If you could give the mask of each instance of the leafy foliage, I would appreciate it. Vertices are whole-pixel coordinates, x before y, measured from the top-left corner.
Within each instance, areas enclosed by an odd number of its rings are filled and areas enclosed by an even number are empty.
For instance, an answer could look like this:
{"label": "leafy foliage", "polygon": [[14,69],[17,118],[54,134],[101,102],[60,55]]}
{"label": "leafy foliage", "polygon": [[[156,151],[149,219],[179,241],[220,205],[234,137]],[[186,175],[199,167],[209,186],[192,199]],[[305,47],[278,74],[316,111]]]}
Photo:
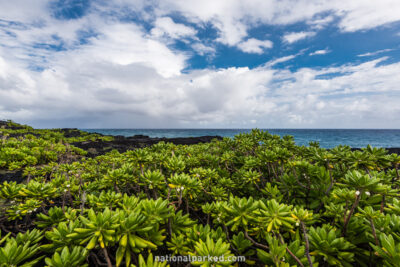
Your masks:
{"label": "leafy foliage", "polygon": [[10,128],[1,128],[0,170],[21,170],[27,180],[21,183],[6,181],[0,187],[2,229],[10,233],[0,238],[0,266],[169,266],[177,263],[156,261],[154,257],[166,255],[199,257],[191,264],[199,266],[230,266],[236,264],[234,256],[246,256],[246,264],[257,266],[265,265],[272,266],[399,266],[400,245],[399,156],[371,146],[355,151],[343,145],[326,151],[313,142],[308,146],[296,146],[292,137],[281,137],[258,130],[209,143],[186,146],[161,142],[152,146],[120,153],[116,151],[92,158],[85,158],[86,153],[70,144],[87,140],[108,140],[112,138],[78,131],[76,137],[66,137],[64,130],[38,130],[10,122]]}

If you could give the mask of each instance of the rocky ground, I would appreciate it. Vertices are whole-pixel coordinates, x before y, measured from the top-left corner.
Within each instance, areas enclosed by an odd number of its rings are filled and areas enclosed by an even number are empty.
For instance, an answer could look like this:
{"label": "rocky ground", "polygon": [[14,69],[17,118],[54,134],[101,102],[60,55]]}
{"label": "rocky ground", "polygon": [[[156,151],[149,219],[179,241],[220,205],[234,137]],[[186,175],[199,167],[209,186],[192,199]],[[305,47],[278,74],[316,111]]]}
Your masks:
{"label": "rocky ground", "polygon": [[140,135],[136,135],[131,137],[115,136],[113,141],[90,141],[75,143],[71,144],[89,152],[87,156],[92,157],[98,156],[104,154],[113,150],[117,150],[121,153],[131,150],[139,148],[147,147],[162,141],[172,143],[178,145],[190,145],[200,143],[205,143],[210,142],[214,139],[223,139],[219,136],[210,136],[175,138],[152,138],[148,136]]}

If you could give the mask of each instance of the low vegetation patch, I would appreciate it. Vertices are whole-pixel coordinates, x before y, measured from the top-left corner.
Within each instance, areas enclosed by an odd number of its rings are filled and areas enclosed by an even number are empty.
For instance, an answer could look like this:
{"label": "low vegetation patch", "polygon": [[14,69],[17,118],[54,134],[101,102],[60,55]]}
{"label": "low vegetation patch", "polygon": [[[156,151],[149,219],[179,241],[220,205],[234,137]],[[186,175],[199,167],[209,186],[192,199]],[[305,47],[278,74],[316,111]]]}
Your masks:
{"label": "low vegetation patch", "polygon": [[[279,137],[256,129],[250,133],[196,145],[177,145],[161,142],[151,146],[122,153],[115,151],[93,158],[85,157],[86,152],[69,144],[87,140],[111,141],[111,137],[82,132],[71,138],[64,129],[39,130],[9,122],[0,131],[0,168],[6,170],[22,170],[25,178],[23,183],[6,181],[0,186],[1,210],[0,266],[188,266],[188,262],[173,262],[174,256],[192,257],[191,266],[400,266],[400,225],[399,172],[400,156],[388,153],[383,149],[367,147],[355,152],[345,145],[328,150],[320,148],[316,142],[306,146],[296,146],[292,136]],[[155,261],[166,257],[170,262]]]}

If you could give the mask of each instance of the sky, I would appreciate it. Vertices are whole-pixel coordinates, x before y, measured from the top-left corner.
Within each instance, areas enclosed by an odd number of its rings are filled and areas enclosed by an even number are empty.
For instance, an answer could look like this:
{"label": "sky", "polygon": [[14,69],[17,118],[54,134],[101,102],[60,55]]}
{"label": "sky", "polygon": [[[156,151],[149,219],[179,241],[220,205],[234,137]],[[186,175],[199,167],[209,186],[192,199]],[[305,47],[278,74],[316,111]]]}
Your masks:
{"label": "sky", "polygon": [[125,128],[400,128],[400,0],[165,0],[161,1],[151,0],[0,0],[0,119],[8,119],[38,127]]}

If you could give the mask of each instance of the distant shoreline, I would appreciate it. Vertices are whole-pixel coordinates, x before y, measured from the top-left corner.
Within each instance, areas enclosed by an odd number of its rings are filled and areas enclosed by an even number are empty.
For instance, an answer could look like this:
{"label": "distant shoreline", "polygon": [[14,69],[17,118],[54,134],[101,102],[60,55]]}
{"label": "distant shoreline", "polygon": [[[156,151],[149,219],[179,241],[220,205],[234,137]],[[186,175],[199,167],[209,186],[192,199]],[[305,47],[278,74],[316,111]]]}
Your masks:
{"label": "distant shoreline", "polygon": [[[365,147],[369,144],[374,147],[389,148],[395,148],[400,147],[400,130],[392,129],[391,130],[385,129],[327,129],[262,129],[272,134],[281,136],[281,137],[289,135],[294,137],[295,145],[308,146],[310,142],[318,142],[321,148],[332,148],[339,145],[347,145],[354,148],[360,148]],[[120,135],[127,137],[137,135],[144,135],[153,138],[185,138],[190,137],[213,136],[229,137],[232,138],[238,134],[249,133],[252,129],[81,129],[91,133],[99,133],[107,135],[116,136]]]}

